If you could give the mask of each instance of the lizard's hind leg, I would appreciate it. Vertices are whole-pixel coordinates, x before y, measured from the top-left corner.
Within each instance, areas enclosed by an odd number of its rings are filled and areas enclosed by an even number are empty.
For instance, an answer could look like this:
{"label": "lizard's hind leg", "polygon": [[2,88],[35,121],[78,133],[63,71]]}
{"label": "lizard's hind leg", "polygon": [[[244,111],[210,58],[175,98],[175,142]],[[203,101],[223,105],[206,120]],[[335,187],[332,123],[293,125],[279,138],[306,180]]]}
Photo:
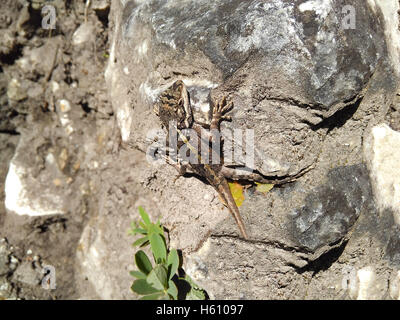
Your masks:
{"label": "lizard's hind leg", "polygon": [[177,162],[172,160],[170,157],[163,155],[162,154],[162,158],[166,161],[166,163],[172,166],[176,169],[178,173],[176,177],[175,177],[173,181],[174,185],[175,183],[180,177],[186,175],[184,174],[189,173],[191,172],[190,167],[188,164],[181,163],[180,161]]}

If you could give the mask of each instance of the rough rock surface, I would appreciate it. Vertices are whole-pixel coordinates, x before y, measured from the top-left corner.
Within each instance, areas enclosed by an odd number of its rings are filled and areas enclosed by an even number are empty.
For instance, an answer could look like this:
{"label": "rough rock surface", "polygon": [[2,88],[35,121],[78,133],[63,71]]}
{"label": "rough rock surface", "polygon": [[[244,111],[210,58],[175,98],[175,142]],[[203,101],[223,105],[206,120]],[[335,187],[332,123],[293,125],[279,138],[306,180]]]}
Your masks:
{"label": "rough rock surface", "polygon": [[[321,288],[330,286],[324,278],[319,282],[309,275],[327,269],[333,283],[340,283],[333,291],[324,291],[323,297],[360,297],[353,278],[350,294],[341,281],[348,274],[338,266],[330,268],[337,259],[352,254],[344,251],[357,229],[372,230],[384,223],[371,218],[359,228],[360,216],[377,216],[377,211],[364,161],[362,143],[365,129],[385,119],[398,87],[398,43],[397,20],[392,20],[391,9],[398,7],[396,1],[381,7],[377,2],[352,1],[348,4],[355,8],[355,28],[345,23],[346,13],[341,2],[287,1],[264,2],[258,1],[217,1],[212,4],[201,1],[189,1],[182,7],[176,1],[154,1],[143,3],[129,1],[123,6],[116,2],[111,13],[115,23],[110,61],[105,74],[123,140],[145,152],[150,142],[144,136],[158,124],[152,112],[152,105],[161,91],[175,79],[183,79],[188,86],[198,119],[209,119],[208,99],[227,95],[234,102],[233,121],[225,126],[230,129],[255,129],[255,171],[265,177],[286,177],[306,173],[295,182],[275,189],[265,196],[249,189],[241,211],[252,236],[249,244],[236,239],[235,227],[230,218],[221,220],[221,214],[207,207],[213,197],[205,185],[201,193],[191,193],[202,185],[194,178],[178,179],[175,184],[168,183],[173,172],[166,166],[152,167],[145,187],[165,201],[159,209],[172,238],[172,244],[187,253],[186,269],[215,298],[238,298],[242,297],[275,298],[280,297],[265,280],[257,280],[262,273],[270,276],[278,288],[286,288],[285,279],[299,279],[293,285],[296,289],[283,290],[282,297],[293,298],[321,297]],[[251,245],[261,245],[270,260],[263,263],[265,257]],[[315,288],[315,292],[300,293],[300,284]],[[284,276],[271,277],[272,270],[281,269]],[[385,253],[387,243],[376,245]],[[210,211],[214,214],[210,236]],[[229,246],[235,247],[235,255],[231,256]],[[242,164],[243,159],[239,159],[233,166]]]}
{"label": "rough rock surface", "polygon": [[[326,132],[323,120],[344,108],[360,102],[368,86],[373,85],[372,75],[383,68],[377,62],[389,59],[384,38],[384,25],[381,17],[361,1],[352,1],[351,5],[357,8],[357,29],[343,29],[343,3],[327,1],[320,5],[314,1],[302,2],[272,1],[215,1],[211,6],[205,1],[188,1],[183,7],[176,1],[159,1],[155,0],[139,5],[130,0],[118,14],[123,14],[116,24],[114,41],[119,45],[110,53],[117,58],[115,66],[110,60],[107,72],[107,79],[111,86],[111,96],[119,95],[116,105],[124,137],[129,137],[143,149],[141,132],[153,124],[150,105],[156,98],[160,90],[179,76],[187,81],[199,110],[207,101],[207,96],[197,93],[215,87],[214,97],[226,93],[235,103],[234,118],[229,128],[253,128],[255,136],[255,161],[253,169],[266,176],[289,176],[304,171],[317,160]],[[134,109],[128,117],[120,92],[132,92],[125,99],[130,99]],[[118,84],[113,88],[114,79],[117,75],[130,80],[124,91]],[[123,70],[135,70],[135,77],[125,74]],[[144,123],[138,114],[144,114],[150,119]],[[383,86],[388,89],[392,80]]]}
{"label": "rough rock surface", "polygon": [[[0,236],[5,237],[12,248],[13,254],[19,262],[19,267],[0,279],[5,288],[9,288],[1,298],[42,299],[72,299],[85,296],[90,286],[85,286],[79,293],[75,281],[75,266],[77,246],[89,212],[95,212],[95,207],[88,204],[93,200],[96,204],[96,199],[89,196],[95,189],[96,168],[99,164],[99,150],[106,149],[107,137],[112,131],[111,108],[108,103],[103,74],[106,59],[107,25],[108,20],[103,8],[91,9],[85,17],[85,3],[72,5],[67,1],[54,0],[51,4],[57,10],[56,29],[48,30],[41,28],[41,9],[46,1],[21,1],[1,1],[0,9],[7,21],[1,21],[0,86],[0,175],[1,179]],[[72,45],[71,40],[78,27],[92,25],[92,40],[81,44]],[[46,266],[55,267],[56,289],[47,290],[40,285],[45,276]]]}
{"label": "rough rock surface", "polygon": [[398,176],[400,160],[398,151],[400,147],[400,133],[391,129],[388,125],[383,124],[372,127],[366,136],[364,145],[365,157],[370,168],[371,178],[373,180],[374,190],[380,209],[383,210],[388,209],[393,210],[394,218],[398,225],[400,222],[399,202],[400,182]]}
{"label": "rough rock surface", "polygon": [[[398,166],[399,94],[399,4],[397,0],[303,1],[190,0],[106,1],[75,2],[56,0],[51,3],[57,8],[57,25],[53,32],[41,28],[40,10],[45,1],[6,0],[0,4],[0,9],[10,13],[0,20],[0,180],[0,238],[7,238],[0,241],[0,298],[45,299],[137,299],[130,289],[133,280],[128,271],[134,269],[132,238],[126,234],[131,221],[138,219],[137,206],[142,205],[154,221],[159,218],[168,231],[168,245],[182,251],[183,269],[214,299],[400,299],[400,247],[396,171]],[[189,88],[197,119],[206,121],[210,118],[209,100],[225,95],[234,102],[233,122],[223,124],[225,129],[254,129],[255,143],[254,172],[263,177],[280,179],[293,177],[294,182],[277,184],[267,193],[259,192],[253,184],[247,184],[241,212],[250,236],[249,242],[240,238],[235,223],[211,186],[194,176],[177,178],[174,168],[165,164],[155,165],[145,159],[152,129],[159,129],[159,122],[151,110],[159,93],[177,79],[183,79]],[[51,290],[42,287],[46,266],[55,267],[57,287]],[[230,166],[241,166],[245,159],[239,157]],[[347,4],[356,10],[353,20]]]}
{"label": "rough rock surface", "polygon": [[351,228],[361,213],[374,208],[371,189],[368,174],[364,166],[356,165],[344,167],[338,167],[329,172],[326,183],[306,196],[305,205],[300,208],[295,209],[293,213],[293,236],[299,243],[303,247],[311,251],[315,251],[325,245],[337,242],[346,237]]}

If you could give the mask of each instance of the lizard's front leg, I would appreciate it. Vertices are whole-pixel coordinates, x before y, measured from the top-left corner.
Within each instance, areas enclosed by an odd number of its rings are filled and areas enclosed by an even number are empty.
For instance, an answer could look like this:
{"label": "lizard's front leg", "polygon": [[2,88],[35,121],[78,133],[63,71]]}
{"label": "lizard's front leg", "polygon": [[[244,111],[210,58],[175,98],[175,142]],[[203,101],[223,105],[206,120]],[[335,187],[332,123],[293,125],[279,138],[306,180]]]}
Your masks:
{"label": "lizard's front leg", "polygon": [[223,158],[221,155],[222,151],[221,147],[223,143],[223,138],[220,131],[220,125],[221,121],[226,120],[230,121],[232,118],[224,114],[228,113],[233,107],[233,103],[231,102],[228,104],[225,96],[224,98],[215,104],[214,103],[212,120],[210,126],[209,137],[209,141],[211,144],[212,155],[212,159],[220,159],[219,163],[223,163]]}
{"label": "lizard's front leg", "polygon": [[233,102],[227,103],[226,98],[225,96],[223,99],[215,104],[213,110],[213,114],[210,129],[213,130],[213,129],[220,130],[220,122],[224,120],[231,121],[231,117],[229,116],[224,115],[233,109]]}

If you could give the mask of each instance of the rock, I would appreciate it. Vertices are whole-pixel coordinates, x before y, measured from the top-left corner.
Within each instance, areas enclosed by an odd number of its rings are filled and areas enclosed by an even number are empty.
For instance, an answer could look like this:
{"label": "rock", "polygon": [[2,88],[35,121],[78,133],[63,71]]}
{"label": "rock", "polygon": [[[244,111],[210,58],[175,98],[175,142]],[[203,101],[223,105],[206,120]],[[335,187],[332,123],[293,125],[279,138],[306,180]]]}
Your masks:
{"label": "rock", "polygon": [[29,98],[39,98],[44,92],[43,88],[40,84],[34,83],[32,82],[28,90],[27,89],[27,94]]}
{"label": "rock", "polygon": [[56,37],[46,41],[43,45],[37,48],[29,49],[25,48],[23,57],[17,60],[16,63],[21,70],[27,73],[32,73],[36,75],[45,75],[54,67],[53,65],[58,50],[57,47],[59,46],[60,38]]}
{"label": "rock", "polygon": [[[110,19],[115,27],[105,76],[122,140],[146,153],[151,142],[147,135],[160,126],[151,110],[160,93],[177,79],[182,79],[188,88],[197,120],[209,120],[210,99],[218,99],[225,95],[234,103],[232,122],[222,124],[228,130],[254,130],[254,141],[246,144],[254,147],[254,164],[250,167],[257,176],[280,178],[296,177],[295,182],[281,185],[262,195],[252,188],[246,190],[245,199],[240,209],[251,239],[248,243],[239,237],[233,220],[221,206],[212,188],[194,177],[179,178],[174,184],[170,181],[173,174],[167,166],[136,165],[132,170],[133,180],[161,202],[155,210],[170,233],[171,245],[182,250],[185,270],[212,298],[223,299],[309,298],[314,299],[344,297],[348,299],[385,298],[384,290],[397,265],[400,249],[395,227],[391,226],[391,212],[381,212],[375,203],[362,148],[364,130],[384,119],[399,86],[398,49],[398,1],[392,0],[387,2],[352,0],[346,3],[309,1],[296,2],[278,1],[191,1],[182,2],[153,0],[146,2],[112,2]],[[344,266],[352,268],[351,286],[343,285],[346,274]],[[243,155],[230,164],[231,168],[246,163]],[[120,193],[118,199],[109,201],[120,205],[122,197]],[[355,28],[350,10],[355,9]],[[232,150],[224,143],[224,154]],[[234,147],[244,143],[235,141]]]}
{"label": "rock", "polygon": [[27,35],[26,34],[25,29],[27,29],[27,25],[31,17],[28,4],[25,4],[20,12],[17,22],[17,31],[23,36]]}
{"label": "rock", "polygon": [[386,290],[385,286],[385,282],[380,279],[373,267],[368,266],[358,270],[349,281],[349,294],[352,299],[361,300],[375,300],[384,298],[383,294]]}
{"label": "rock", "polygon": [[10,270],[9,265],[10,256],[11,252],[8,247],[8,245],[5,239],[1,239],[0,242],[0,276],[6,275]]}
{"label": "rock", "polygon": [[91,23],[87,22],[89,23],[84,23],[80,25],[73,35],[72,42],[73,45],[76,46],[94,41],[94,37],[95,35],[94,31],[95,29],[94,27]]}
{"label": "rock", "polygon": [[[63,201],[60,195],[54,194],[53,192],[49,193],[39,192],[39,188],[34,188],[33,186],[38,184],[29,173],[29,169],[12,163],[10,166],[5,185],[5,189],[6,197],[5,202],[6,208],[10,211],[20,215],[28,215],[32,216],[60,214],[64,213],[63,206]],[[51,188],[51,184],[47,184],[47,189],[55,191],[55,190]]]}
{"label": "rock", "polygon": [[[44,128],[37,127],[35,132],[40,132],[41,138],[34,141],[31,140],[36,136],[34,132],[26,132],[22,135],[13,158],[10,164],[5,183],[5,203],[6,209],[19,215],[27,215],[34,216],[60,214],[65,213],[66,196],[62,189],[60,190],[53,187],[53,180],[58,177],[61,178],[63,175],[58,168],[57,164],[51,154],[51,150],[46,142]],[[42,155],[32,156],[36,151],[42,149],[44,150]],[[45,165],[38,174],[37,169],[44,165]]]}
{"label": "rock", "polygon": [[110,0],[93,0],[91,4],[91,8],[92,8],[96,11],[104,11],[110,8]]}
{"label": "rock", "polygon": [[60,89],[60,85],[55,81],[51,81],[51,87],[53,94],[56,94]]}
{"label": "rock", "polygon": [[59,155],[58,160],[58,165],[61,171],[64,170],[67,163],[68,157],[68,150],[65,148],[64,147]]}
{"label": "rock", "polygon": [[373,183],[373,189],[380,209],[383,210],[387,208],[393,210],[394,218],[397,224],[400,225],[400,132],[395,131],[385,124],[379,124],[371,129],[367,134],[364,145],[364,154],[369,166],[371,179]]}
{"label": "rock", "polygon": [[309,250],[314,252],[321,247],[339,242],[345,237],[354,224],[360,214],[370,208],[373,203],[372,192],[367,171],[364,165],[355,165],[353,166],[336,168],[328,173],[328,181],[308,194],[303,207],[295,209],[293,215],[293,235],[301,246]]}
{"label": "rock", "polygon": [[15,36],[12,31],[8,30],[5,30],[0,36],[0,53],[6,55],[10,53],[15,47],[17,43],[16,37]]}
{"label": "rock", "polygon": [[[232,124],[224,124],[230,129],[254,129],[254,163],[249,165],[258,175],[278,177],[294,176],[306,170],[316,161],[325,134],[323,121],[341,110],[348,109],[367,95],[367,88],[379,82],[388,97],[393,95],[392,85],[400,75],[393,63],[396,57],[385,54],[394,41],[385,42],[385,34],[397,32],[395,23],[383,25],[379,17],[378,10],[365,5],[362,0],[353,0],[347,3],[357,11],[357,30],[343,29],[343,20],[347,19],[341,3],[308,1],[301,4],[278,1],[267,3],[256,0],[231,3],[221,0],[210,3],[188,0],[183,7],[178,1],[169,0],[166,6],[164,1],[154,0],[149,3],[138,4],[129,0],[125,5],[115,4],[115,10],[124,14],[115,14],[115,32],[106,75],[115,112],[124,142],[128,140],[144,151],[148,147],[141,137],[158,123],[150,111],[160,92],[177,79],[183,79],[188,86],[196,112],[200,114],[203,106],[208,104],[208,93],[214,98],[226,95],[235,103]],[[382,58],[390,73],[389,79],[382,74],[379,81],[371,76],[383,68],[378,63]],[[241,156],[233,160],[232,166],[240,166],[246,163]],[[135,70],[135,76],[128,75],[124,70]],[[224,151],[229,152],[227,144]]]}
{"label": "rock", "polygon": [[36,267],[31,263],[33,262],[23,262],[15,271],[13,275],[13,280],[21,282],[32,286],[39,285],[43,277],[42,271],[41,268]]}
{"label": "rock", "polygon": [[[132,239],[126,235],[130,222],[138,219],[137,205],[145,207],[153,221],[160,220],[166,231],[169,247],[181,250],[184,270],[214,299],[399,299],[400,228],[397,222],[396,179],[385,172],[392,165],[396,169],[395,136],[380,142],[369,130],[388,119],[387,113],[398,90],[399,70],[398,0],[336,1],[186,0],[112,1],[89,1],[66,4],[61,0],[49,3],[57,7],[57,33],[36,28],[43,0],[31,4],[29,12],[15,5],[16,1],[3,0],[0,6],[7,15],[1,19],[0,56],[3,72],[0,76],[0,156],[0,176],[7,179],[4,192],[6,208],[0,206],[0,233],[10,239],[21,257],[14,256],[9,246],[0,258],[0,298],[13,297],[13,292],[26,299],[44,298],[73,299],[137,299],[129,288],[134,279],[128,273],[134,268]],[[250,241],[242,239],[233,219],[213,188],[191,174],[175,179],[175,169],[165,164],[153,165],[144,156],[152,140],[147,133],[160,130],[159,122],[152,110],[160,92],[177,79],[183,79],[189,89],[197,120],[210,120],[210,99],[219,99],[225,95],[233,102],[232,121],[222,125],[227,132],[254,133],[254,141],[234,141],[234,147],[254,145],[254,175],[293,180],[289,183],[279,183],[263,194],[249,182],[244,189],[244,200],[239,209],[250,235]],[[46,256],[46,264],[57,271],[57,289],[45,291],[39,284],[42,273],[40,256]],[[17,78],[27,98],[12,100],[6,95],[9,79]],[[106,73],[109,95],[105,94],[101,70],[108,52],[110,57]],[[246,163],[245,155],[241,155],[228,165],[234,168]],[[42,105],[40,85],[45,89]],[[349,9],[355,8],[354,22]],[[73,9],[80,17],[68,15]],[[110,51],[105,45],[110,38]]]}
{"label": "rock", "polygon": [[13,294],[13,288],[11,283],[4,277],[0,277],[0,300],[7,299],[8,299],[10,300],[18,298]]}
{"label": "rock", "polygon": [[225,298],[250,300],[257,299],[298,299],[304,296],[306,287],[304,278],[295,276],[292,268],[287,265],[287,257],[283,257],[284,249],[273,248],[270,244],[260,242],[256,245],[227,238],[209,238],[198,251],[184,256],[183,269],[194,281],[198,285],[206,291],[212,300]]}
{"label": "rock", "polygon": [[400,271],[394,273],[393,274],[390,281],[390,297],[395,300],[399,300],[400,298]]}
{"label": "rock", "polygon": [[5,238],[0,239],[0,300],[7,299],[15,299],[17,298],[14,292],[12,283],[9,279],[12,274],[16,268],[18,264],[17,258],[13,256],[12,247],[10,246]]}
{"label": "rock", "polygon": [[[82,292],[88,292],[88,288],[83,288],[82,284],[90,284],[94,291],[89,294],[103,299],[134,299],[135,295],[130,290],[131,283],[134,279],[129,275],[128,264],[120,264],[122,260],[126,262],[132,259],[132,251],[128,247],[121,243],[125,249],[121,250],[114,248],[115,242],[110,240],[110,235],[112,239],[117,235],[109,233],[107,221],[113,220],[113,217],[103,216],[92,221],[85,227],[78,245],[77,260],[80,272],[79,271],[80,287]],[[124,235],[120,233],[119,238],[126,238],[126,232]],[[127,286],[120,286],[123,282]],[[123,229],[117,228],[121,231]]]}
{"label": "rock", "polygon": [[62,99],[58,101],[58,106],[60,111],[64,113],[67,112],[69,112],[71,109],[71,105],[69,101],[65,99]]}
{"label": "rock", "polygon": [[7,95],[10,100],[19,101],[23,100],[27,98],[27,94],[26,89],[22,86],[20,81],[14,78],[9,82],[7,91]]}

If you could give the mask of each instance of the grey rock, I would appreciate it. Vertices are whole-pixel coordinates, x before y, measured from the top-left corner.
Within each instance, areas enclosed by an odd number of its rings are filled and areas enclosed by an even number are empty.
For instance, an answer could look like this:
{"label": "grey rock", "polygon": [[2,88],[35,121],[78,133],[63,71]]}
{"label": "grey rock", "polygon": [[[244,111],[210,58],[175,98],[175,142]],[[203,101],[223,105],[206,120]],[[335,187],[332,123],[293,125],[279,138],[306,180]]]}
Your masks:
{"label": "grey rock", "polygon": [[94,41],[94,37],[95,33],[94,32],[95,28],[92,24],[88,23],[82,23],[73,34],[72,43],[75,47],[80,45],[89,43],[90,46],[93,41]]}
{"label": "grey rock", "polygon": [[[122,137],[143,150],[149,148],[142,136],[159,124],[150,111],[160,92],[173,81],[180,78],[185,81],[192,96],[195,109],[201,112],[208,103],[208,93],[214,98],[225,94],[235,103],[232,124],[224,124],[230,129],[253,129],[255,138],[255,158],[251,168],[263,176],[284,177],[298,175],[309,169],[317,159],[326,131],[321,129],[325,127],[324,120],[339,111],[357,103],[365,96],[368,88],[376,83],[372,76],[385,68],[390,71],[382,84],[388,95],[393,95],[392,87],[398,72],[391,64],[391,58],[385,55],[388,49],[384,39],[385,28],[378,14],[361,0],[353,0],[347,3],[356,9],[357,29],[341,29],[345,16],[342,12],[343,4],[335,2],[293,2],[233,1],[219,0],[212,3],[205,1],[186,1],[184,6],[178,1],[164,1],[155,0],[143,3],[128,0],[123,7],[116,3],[114,9],[118,12],[112,54],[106,73],[106,78],[110,86],[110,92]],[[231,166],[242,166],[245,160],[240,157],[232,162]],[[128,75],[135,69],[135,77]],[[224,151],[229,152],[227,144]]]}
{"label": "grey rock", "polygon": [[0,300],[7,299],[11,300],[17,298],[15,294],[13,294],[13,288],[12,284],[8,281],[6,277],[1,277],[0,275]]}
{"label": "grey rock", "polygon": [[394,225],[392,230],[389,231],[391,231],[391,235],[389,239],[388,238],[387,246],[385,249],[386,254],[385,256],[393,265],[400,266],[400,234],[399,236],[400,229],[398,226]]}
{"label": "grey rock", "polygon": [[388,209],[393,210],[394,218],[398,225],[400,223],[399,194],[400,186],[400,181],[399,177],[400,169],[400,156],[398,152],[400,145],[400,132],[393,130],[387,125],[382,123],[371,128],[365,133],[364,153],[370,173],[374,193],[377,199],[378,205],[381,210]]}
{"label": "grey rock", "polygon": [[[377,145],[375,140],[370,151],[362,149],[368,144],[369,129],[384,121],[390,108],[398,86],[398,1],[324,1],[188,0],[112,1],[109,22],[110,50],[106,50],[109,1],[92,1],[90,9],[81,1],[68,6],[61,0],[51,2],[57,9],[57,31],[46,41],[48,33],[32,29],[32,16],[26,20],[13,0],[3,0],[0,5],[8,14],[0,26],[11,26],[0,37],[4,74],[0,79],[1,126],[0,143],[0,176],[10,173],[5,194],[8,213],[0,205],[0,233],[10,238],[21,255],[20,260],[7,251],[1,263],[8,273],[0,277],[0,297],[13,297],[13,290],[26,299],[44,298],[137,299],[130,289],[133,279],[128,272],[134,268],[132,241],[126,232],[131,221],[138,220],[137,205],[145,207],[154,222],[159,218],[168,231],[168,246],[182,250],[184,269],[213,299],[399,299],[399,244],[396,203],[381,197],[386,189],[390,200],[396,200],[396,175],[390,176],[390,168],[396,168],[396,139]],[[151,109],[160,92],[177,79],[183,79],[189,88],[197,119],[208,121],[210,116],[209,101],[225,95],[234,102],[233,121],[222,124],[225,129],[255,129],[255,174],[271,177],[297,177],[295,182],[276,186],[265,195],[249,185],[240,210],[250,235],[249,242],[241,239],[234,221],[211,186],[191,175],[175,179],[176,171],[169,165],[154,166],[146,161],[144,153],[151,142],[145,135],[160,124]],[[57,275],[57,290],[44,290],[40,285],[40,256],[46,256],[46,264],[55,268]],[[18,78],[29,99],[9,99],[6,93],[9,79]],[[42,81],[51,69],[57,43],[60,48],[49,83],[43,83],[45,105],[37,103],[42,94],[38,86],[22,80]],[[356,10],[356,29],[342,29],[344,3]],[[113,110],[104,91],[102,67],[107,52],[110,57],[106,73]],[[366,159],[376,202],[372,198],[366,170],[362,164]],[[31,217],[16,215],[12,212],[57,215]],[[16,62],[9,53],[22,48],[22,56]],[[377,193],[379,176],[386,181],[382,194]],[[35,15],[45,0],[31,4]],[[74,46],[70,37],[80,25],[75,38],[81,44]],[[244,156],[229,164],[234,167],[244,163]],[[134,148],[120,148],[120,138]],[[387,157],[370,160],[381,152]],[[62,99],[69,101],[70,107],[61,103]]]}
{"label": "grey rock", "polygon": [[95,11],[102,12],[110,9],[111,0],[93,0],[91,3],[91,9],[92,7]]}
{"label": "grey rock", "polygon": [[1,239],[0,242],[0,276],[6,275],[10,270],[9,263],[11,251],[10,251],[6,240],[5,239]]}
{"label": "grey rock", "polygon": [[19,263],[19,261],[13,254],[13,248],[10,246],[5,238],[1,239],[0,240],[0,277],[2,276],[6,277],[8,276],[15,270]]}
{"label": "grey rock", "polygon": [[[295,83],[307,93],[301,100],[317,110],[339,109],[336,105],[353,99],[369,80],[378,61],[384,52],[385,44],[381,41],[382,31],[375,27],[381,23],[373,14],[372,10],[361,1],[351,1],[347,3],[357,9],[357,33],[350,30],[340,32],[344,18],[342,4],[333,2],[315,3],[293,3],[282,1],[277,1],[266,3],[262,1],[215,1],[211,7],[207,1],[188,1],[183,7],[178,1],[163,1],[155,0],[132,9],[127,5],[126,10],[132,10],[124,23],[123,36],[134,36],[140,23],[149,23],[155,32],[155,36],[151,41],[151,47],[167,46],[171,54],[193,50],[201,52],[223,73],[223,77],[227,78],[242,68],[248,60],[259,56],[256,66],[264,75],[264,81],[276,70],[280,70],[280,78]],[[268,83],[275,90],[274,83]]]}
{"label": "grey rock", "polygon": [[[10,165],[5,184],[5,205],[8,210],[17,214],[24,215],[44,215],[61,214],[65,213],[65,193],[55,187],[64,178],[57,165],[56,160],[51,150],[47,150],[39,157],[32,159],[29,152],[30,148],[37,148],[32,142],[33,137],[28,132],[20,141]],[[38,145],[50,149],[49,145],[45,141],[45,133],[46,129],[42,128],[35,129],[42,132],[42,137],[41,142],[37,141]],[[38,174],[37,169],[33,163],[42,167],[44,164],[47,169]]]}
{"label": "grey rock", "polygon": [[339,241],[346,236],[349,231],[353,226],[359,215],[373,204],[373,198],[368,173],[364,165],[354,165],[352,166],[335,168],[328,173],[327,183],[315,189],[306,197],[304,206],[294,210],[293,225],[293,235],[301,246],[311,251],[315,251],[325,245],[332,244]]}
{"label": "grey rock", "polygon": [[57,48],[60,44],[60,37],[55,37],[54,39],[48,40],[41,46],[37,48],[29,49],[25,49],[23,57],[22,57],[15,62],[21,70],[27,73],[32,73],[36,75],[45,75],[49,73],[55,61],[55,56],[57,52]]}
{"label": "grey rock", "polygon": [[[397,250],[393,229],[383,238],[375,237],[376,232],[391,224],[389,219],[379,220],[379,209],[374,200],[362,148],[365,129],[383,120],[395,95],[399,80],[397,40],[399,35],[393,13],[397,11],[398,1],[382,3],[353,0],[346,4],[354,7],[356,14],[356,29],[343,28],[344,3],[329,1],[199,1],[143,1],[112,2],[110,19],[115,26],[107,69],[105,74],[116,120],[123,141],[133,145],[132,158],[137,157],[137,150],[145,152],[151,142],[146,137],[150,130],[159,127],[158,119],[152,114],[152,107],[160,92],[177,79],[182,79],[188,87],[195,110],[196,119],[209,120],[208,101],[225,95],[234,102],[233,121],[222,126],[227,129],[253,129],[255,138],[255,173],[270,177],[298,177],[295,183],[275,187],[265,196],[250,188],[240,209],[252,240],[248,242],[239,239],[233,220],[219,203],[211,187],[192,177],[171,182],[174,171],[168,166],[135,165],[131,172],[134,180],[161,202],[154,209],[170,232],[171,246],[182,249],[186,272],[214,298],[296,298],[315,299],[344,297],[350,299],[383,297],[386,283],[392,273]],[[353,268],[351,285],[347,285],[345,267]],[[107,195],[106,202],[119,204],[123,196],[121,191],[117,200]],[[243,156],[229,165],[235,167],[244,164]],[[79,259],[83,261],[90,258],[88,253]]]}
{"label": "grey rock", "polygon": [[42,95],[44,91],[42,86],[36,83],[34,83],[32,82],[30,87],[27,91],[27,94],[29,98],[38,98]]}
{"label": "grey rock", "polygon": [[1,44],[0,48],[0,52],[3,54],[9,54],[14,49],[17,42],[16,37],[11,30],[6,30],[4,33],[3,31],[0,37],[0,44]]}
{"label": "grey rock", "polygon": [[23,262],[14,272],[12,277],[14,281],[17,281],[33,286],[39,285],[41,281],[43,277],[43,276],[41,268],[35,267],[33,263],[26,261],[28,262]]}
{"label": "grey rock", "polygon": [[8,84],[7,95],[10,100],[20,101],[26,99],[27,97],[27,91],[24,85],[17,79],[13,78]]}

